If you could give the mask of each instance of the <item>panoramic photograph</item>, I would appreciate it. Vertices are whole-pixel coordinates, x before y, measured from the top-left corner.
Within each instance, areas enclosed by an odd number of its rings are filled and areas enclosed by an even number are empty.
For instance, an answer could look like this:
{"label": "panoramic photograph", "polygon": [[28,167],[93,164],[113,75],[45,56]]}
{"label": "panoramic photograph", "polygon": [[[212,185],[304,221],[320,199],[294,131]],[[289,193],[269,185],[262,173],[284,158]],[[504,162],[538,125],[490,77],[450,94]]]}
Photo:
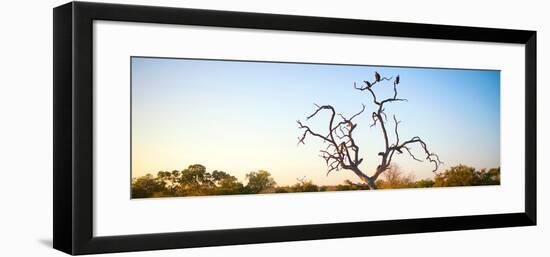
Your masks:
{"label": "panoramic photograph", "polygon": [[486,70],[339,64],[325,64],[145,57],[131,57],[131,199],[149,198],[341,191],[403,189],[435,189],[441,187],[500,186],[500,70]]}

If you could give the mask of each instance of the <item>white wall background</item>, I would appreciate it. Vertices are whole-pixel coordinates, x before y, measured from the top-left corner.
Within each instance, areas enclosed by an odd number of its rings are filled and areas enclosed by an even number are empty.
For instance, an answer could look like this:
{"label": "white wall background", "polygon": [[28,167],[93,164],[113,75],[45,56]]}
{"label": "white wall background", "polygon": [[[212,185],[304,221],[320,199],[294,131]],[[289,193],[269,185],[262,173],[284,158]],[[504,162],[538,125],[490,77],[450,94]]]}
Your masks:
{"label": "white wall background", "polygon": [[[503,254],[510,256],[529,253],[539,256],[550,254],[550,249],[545,238],[550,238],[550,214],[544,211],[549,202],[543,195],[548,192],[542,186],[549,183],[549,176],[544,176],[543,145],[548,143],[542,132],[548,121],[543,116],[546,108],[542,100],[550,96],[543,88],[547,78],[543,71],[544,65],[550,58],[545,48],[545,35],[550,32],[550,20],[545,16],[548,9],[544,1],[477,1],[465,0],[449,2],[433,0],[402,1],[388,0],[372,2],[344,0],[323,2],[318,0],[305,1],[279,0],[260,1],[248,0],[211,0],[171,1],[121,0],[115,2],[214,9],[353,18],[507,28],[538,30],[538,114],[539,126],[538,167],[539,225],[535,227],[513,228],[373,237],[221,247],[115,254],[119,256],[187,256],[343,256],[347,255],[374,256],[390,255],[425,256],[474,256]],[[52,8],[65,2],[60,0],[36,1],[10,1],[3,4],[0,10],[0,117],[0,198],[0,256],[61,256],[65,255],[51,248],[52,232]]]}

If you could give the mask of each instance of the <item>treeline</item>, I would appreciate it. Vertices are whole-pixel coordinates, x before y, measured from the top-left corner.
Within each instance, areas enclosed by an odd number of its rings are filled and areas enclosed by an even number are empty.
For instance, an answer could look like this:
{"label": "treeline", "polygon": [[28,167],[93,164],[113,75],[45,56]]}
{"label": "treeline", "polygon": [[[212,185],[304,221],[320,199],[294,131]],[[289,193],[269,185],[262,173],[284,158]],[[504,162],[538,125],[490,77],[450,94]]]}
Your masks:
{"label": "treeline", "polygon": [[468,186],[493,185],[500,185],[500,167],[496,168],[476,170],[475,168],[464,165],[458,165],[450,168],[443,172],[436,174],[434,179],[428,179],[416,180],[413,175],[404,176],[398,169],[392,168],[383,173],[384,179],[376,181],[379,189],[412,188],[445,187]]}
{"label": "treeline", "polygon": [[[296,184],[289,186],[278,186],[274,179],[268,171],[262,170],[246,173],[246,185],[242,183],[235,177],[223,171],[215,170],[207,173],[205,166],[198,164],[194,164],[183,170],[165,171],[159,171],[156,176],[149,174],[132,179],[131,193],[133,198],[139,198],[189,196],[224,195],[241,194],[276,193],[309,192],[364,190],[369,190],[367,184],[354,183],[348,180],[339,185],[320,186],[307,179],[299,179]],[[417,180],[411,175],[405,176],[395,167],[383,173],[384,177],[376,182],[379,189],[406,188],[447,187],[456,186],[500,185],[500,168],[486,169],[477,170],[469,166],[458,165],[436,175],[434,179]]]}
{"label": "treeline", "polygon": [[243,185],[237,178],[225,172],[216,170],[211,173],[207,172],[205,166],[198,164],[194,164],[181,171],[177,170],[171,171],[159,171],[156,176],[149,174],[136,178],[132,178],[132,198],[166,197],[183,196],[223,195],[236,194],[256,194],[268,189],[276,187],[276,183],[269,172],[262,170],[246,174],[247,184]]}

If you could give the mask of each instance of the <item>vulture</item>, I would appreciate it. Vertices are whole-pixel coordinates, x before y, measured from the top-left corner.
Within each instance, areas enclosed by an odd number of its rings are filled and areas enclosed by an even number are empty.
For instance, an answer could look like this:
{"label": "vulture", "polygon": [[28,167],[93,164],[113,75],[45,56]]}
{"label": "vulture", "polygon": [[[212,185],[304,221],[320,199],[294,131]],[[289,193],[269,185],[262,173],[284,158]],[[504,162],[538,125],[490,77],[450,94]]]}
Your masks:
{"label": "vulture", "polygon": [[367,85],[368,89],[369,88],[373,85],[368,81],[364,81]]}
{"label": "vulture", "polygon": [[375,79],[378,83],[381,79],[381,77],[379,73],[377,72],[375,72]]}
{"label": "vulture", "polygon": [[395,80],[395,84],[399,84],[400,78],[398,74]]}

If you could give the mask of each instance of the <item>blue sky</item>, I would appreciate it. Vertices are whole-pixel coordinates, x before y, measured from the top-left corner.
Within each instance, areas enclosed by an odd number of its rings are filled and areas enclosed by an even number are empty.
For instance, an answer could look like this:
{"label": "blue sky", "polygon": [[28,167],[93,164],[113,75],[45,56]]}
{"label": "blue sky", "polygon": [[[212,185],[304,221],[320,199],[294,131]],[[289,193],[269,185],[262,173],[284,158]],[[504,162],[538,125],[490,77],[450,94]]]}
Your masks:
{"label": "blue sky", "polygon": [[[379,127],[368,127],[371,123],[370,115],[375,108],[370,94],[353,89],[353,83],[373,79],[375,70],[386,77],[400,75],[399,96],[409,101],[387,104],[386,112],[390,118],[394,113],[400,122],[399,132],[402,139],[419,136],[427,142],[430,150],[438,154],[444,163],[442,170],[458,164],[465,164],[479,168],[500,167],[500,72],[496,71],[312,64],[150,58],[132,57],[132,177],[164,170],[182,169],[196,162],[205,165],[208,170],[224,170],[244,180],[244,173],[261,169],[268,170],[280,185],[295,184],[298,178],[306,177],[321,185],[338,184],[347,179],[359,181],[352,172],[343,170],[326,176],[326,166],[318,151],[323,148],[322,142],[312,137],[308,138],[305,145],[296,145],[301,134],[295,120],[303,120],[316,109],[314,104],[332,104],[340,114],[350,115],[359,111],[363,102],[367,107],[365,113],[356,120],[358,124],[355,134],[364,162],[361,168],[369,176],[380,161],[377,155],[384,147]],[[405,174],[412,173],[417,179],[433,177],[432,166],[429,162],[416,162],[406,155],[401,155],[393,160]],[[328,112],[306,122],[317,130],[322,131],[327,128]],[[393,93],[391,83],[385,83],[374,89],[381,97],[388,97]]]}

